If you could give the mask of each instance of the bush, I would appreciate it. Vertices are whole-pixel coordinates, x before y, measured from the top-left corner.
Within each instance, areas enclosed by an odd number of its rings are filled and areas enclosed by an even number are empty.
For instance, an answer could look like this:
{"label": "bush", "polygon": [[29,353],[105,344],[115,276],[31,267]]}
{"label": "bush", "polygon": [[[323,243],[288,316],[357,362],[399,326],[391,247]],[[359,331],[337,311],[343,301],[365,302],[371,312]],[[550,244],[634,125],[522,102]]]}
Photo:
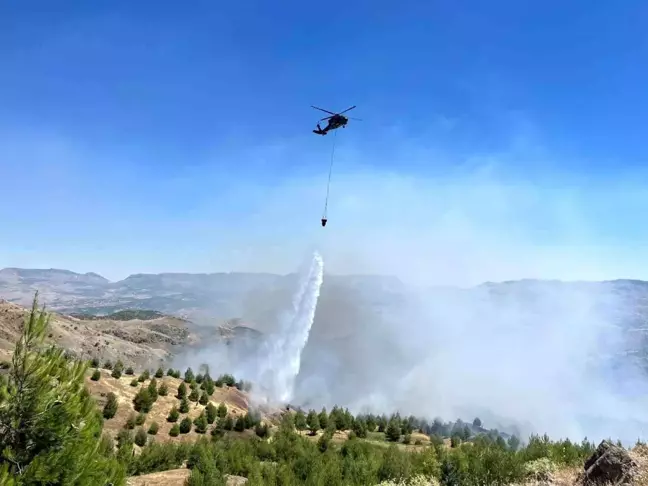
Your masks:
{"label": "bush", "polygon": [[195,378],[193,371],[191,367],[188,367],[186,371],[184,377],[184,381],[188,383],[191,383]]}
{"label": "bush", "polygon": [[205,391],[204,390],[200,397],[199,402],[202,405],[207,405],[209,402],[209,397]]}
{"label": "bush", "polygon": [[137,431],[135,435],[134,441],[138,446],[143,447],[146,445],[147,441],[147,435],[143,428],[140,427]]}
{"label": "bush", "polygon": [[206,419],[208,423],[209,424],[213,424],[215,420],[217,417],[217,409],[211,402],[209,403],[208,403],[205,409],[206,413]]}
{"label": "bush", "polygon": [[130,366],[126,368],[125,373],[125,374],[130,376],[134,375],[134,371],[132,367],[130,367]]}
{"label": "bush", "polygon": [[169,435],[172,437],[176,437],[180,434],[180,430],[178,425],[176,422],[171,428],[169,432]]}
{"label": "bush", "polygon": [[169,413],[167,417],[167,421],[171,423],[176,423],[179,417],[179,412],[176,406],[173,406]]}
{"label": "bush", "polygon": [[148,430],[148,434],[152,435],[156,435],[159,429],[157,422],[152,422]]}
{"label": "bush", "polygon": [[203,411],[194,421],[195,431],[200,434],[204,434],[206,432],[207,428],[207,420]]}
{"label": "bush", "polygon": [[156,378],[163,378],[164,374],[163,368],[159,367],[156,372],[155,375]]}
{"label": "bush", "polygon": [[150,374],[149,370],[144,370],[144,372],[142,372],[138,378],[139,383],[140,382],[143,382],[149,379],[150,379]]}
{"label": "bush", "polygon": [[168,394],[168,387],[165,381],[160,386],[158,390],[159,397],[160,396],[167,396]]}
{"label": "bush", "polygon": [[189,411],[189,403],[187,399],[188,398],[183,398],[181,401],[180,405],[179,410],[181,413],[188,413]]}
{"label": "bush", "polygon": [[243,432],[245,429],[245,420],[243,416],[239,416],[236,421],[234,426],[234,430],[238,432]]}
{"label": "bush", "polygon": [[131,413],[128,418],[124,426],[125,429],[130,430],[134,429],[136,425],[136,423],[137,417],[135,413]]}
{"label": "bush", "polygon": [[185,398],[187,395],[187,388],[184,382],[183,382],[179,385],[176,397],[181,400]]}
{"label": "bush", "polygon": [[100,363],[99,359],[95,358],[92,358],[90,361],[90,367],[94,368],[98,368]]}
{"label": "bush", "polygon": [[117,397],[113,392],[109,392],[107,396],[107,401],[103,409],[103,416],[105,419],[109,419],[113,418],[116,414],[118,407]]}
{"label": "bush", "polygon": [[151,409],[154,401],[150,394],[149,389],[143,387],[139,389],[139,390],[133,400],[134,407],[136,411],[144,413],[148,413]]}
{"label": "bush", "polygon": [[255,430],[256,435],[261,438],[265,438],[269,436],[269,429],[267,425],[268,424],[264,424],[260,423],[256,425]]}
{"label": "bush", "polygon": [[137,387],[139,385],[139,381],[137,379],[133,379],[130,383],[130,386],[133,387]]}
{"label": "bush", "polygon": [[185,417],[180,423],[179,429],[180,433],[184,434],[189,433],[191,429],[192,423],[191,419],[189,417]]}
{"label": "bush", "polygon": [[197,402],[199,398],[199,396],[198,389],[193,389],[189,395],[188,399],[193,402]]}
{"label": "bush", "polygon": [[227,416],[228,411],[227,407],[225,403],[221,402],[217,410],[217,415],[219,418],[223,418]]}
{"label": "bush", "polygon": [[91,377],[91,380],[95,381],[99,381],[101,377],[101,372],[97,369],[95,369]]}
{"label": "bush", "polygon": [[393,419],[389,421],[387,428],[385,432],[385,436],[386,440],[393,442],[397,442],[400,440],[401,432],[401,428],[397,421],[398,420]]}
{"label": "bush", "polygon": [[111,375],[113,378],[117,379],[121,378],[123,370],[123,363],[119,360],[118,360],[113,369]]}
{"label": "bush", "polygon": [[137,415],[135,423],[138,427],[139,426],[143,425],[146,419],[146,415],[142,413],[141,413]]}

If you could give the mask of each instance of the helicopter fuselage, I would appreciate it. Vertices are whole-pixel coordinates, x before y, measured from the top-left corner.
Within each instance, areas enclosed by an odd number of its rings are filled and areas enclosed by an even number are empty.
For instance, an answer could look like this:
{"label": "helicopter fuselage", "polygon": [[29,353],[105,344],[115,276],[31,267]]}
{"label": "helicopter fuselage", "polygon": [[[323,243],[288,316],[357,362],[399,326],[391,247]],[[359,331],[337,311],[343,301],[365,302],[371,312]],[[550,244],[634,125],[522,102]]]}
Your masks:
{"label": "helicopter fuselage", "polygon": [[327,130],[336,129],[345,126],[348,122],[348,118],[345,117],[341,115],[335,115],[328,120]]}

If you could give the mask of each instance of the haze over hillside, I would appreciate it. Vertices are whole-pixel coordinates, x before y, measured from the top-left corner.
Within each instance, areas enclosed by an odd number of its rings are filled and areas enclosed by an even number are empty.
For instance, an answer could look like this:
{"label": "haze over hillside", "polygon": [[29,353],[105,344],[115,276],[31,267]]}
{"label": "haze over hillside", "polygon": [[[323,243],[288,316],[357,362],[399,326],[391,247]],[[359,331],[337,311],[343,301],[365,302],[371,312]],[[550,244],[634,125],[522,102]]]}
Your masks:
{"label": "haze over hillside", "polygon": [[[304,352],[293,401],[300,404],[329,405],[335,403],[355,409],[394,410],[426,416],[469,418],[478,414],[492,422],[562,435],[599,437],[608,435],[633,440],[648,422],[648,389],[645,378],[645,322],[648,315],[648,282],[624,280],[599,282],[522,281],[484,284],[470,289],[447,288],[417,289],[390,277],[325,275],[313,326]],[[202,339],[198,348],[176,359],[179,366],[208,363],[216,368],[226,368],[243,377],[257,364],[260,341],[277,330],[279,315],[290,303],[296,284],[297,275],[247,274],[175,274],[137,275],[112,283],[95,274],[82,275],[62,270],[0,270],[0,297],[16,302],[27,302],[38,288],[47,307],[63,312],[106,312],[136,308],[193,316],[195,322],[214,327],[229,318],[241,318],[245,328],[229,327],[232,335],[228,345],[220,339]]]}

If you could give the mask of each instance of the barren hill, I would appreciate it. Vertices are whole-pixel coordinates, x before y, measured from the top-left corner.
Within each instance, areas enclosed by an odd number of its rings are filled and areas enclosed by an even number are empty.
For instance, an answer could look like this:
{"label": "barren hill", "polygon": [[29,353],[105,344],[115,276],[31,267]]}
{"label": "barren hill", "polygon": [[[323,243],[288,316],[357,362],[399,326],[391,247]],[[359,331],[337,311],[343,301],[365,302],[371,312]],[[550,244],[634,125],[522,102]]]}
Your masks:
{"label": "barren hill", "polygon": [[[95,358],[114,361],[120,359],[126,364],[136,366],[157,366],[160,361],[165,360],[182,347],[195,342],[195,336],[190,332],[188,322],[176,317],[164,316],[148,320],[137,319],[125,321],[105,319],[82,319],[51,313],[51,328],[48,339],[80,358],[86,359]],[[19,333],[20,327],[28,312],[26,308],[0,299],[0,355],[9,356]]]}

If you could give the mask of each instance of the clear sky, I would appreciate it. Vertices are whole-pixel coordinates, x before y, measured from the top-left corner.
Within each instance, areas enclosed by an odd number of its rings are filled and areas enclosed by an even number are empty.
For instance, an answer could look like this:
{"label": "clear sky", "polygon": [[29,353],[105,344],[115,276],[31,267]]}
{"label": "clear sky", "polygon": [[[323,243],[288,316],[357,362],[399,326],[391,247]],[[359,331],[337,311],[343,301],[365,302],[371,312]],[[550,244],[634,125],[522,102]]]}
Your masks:
{"label": "clear sky", "polygon": [[[115,280],[136,272],[249,270],[289,272],[314,248],[320,248],[330,271],[390,273],[421,282],[463,284],[522,277],[585,279],[648,276],[648,4],[638,1],[424,1],[348,0],[343,2],[263,1],[10,1],[0,2],[0,265],[95,271]],[[310,104],[338,111],[357,104],[353,116],[363,118],[338,133],[327,228],[320,227],[333,134],[321,138],[310,132],[320,115]]]}

